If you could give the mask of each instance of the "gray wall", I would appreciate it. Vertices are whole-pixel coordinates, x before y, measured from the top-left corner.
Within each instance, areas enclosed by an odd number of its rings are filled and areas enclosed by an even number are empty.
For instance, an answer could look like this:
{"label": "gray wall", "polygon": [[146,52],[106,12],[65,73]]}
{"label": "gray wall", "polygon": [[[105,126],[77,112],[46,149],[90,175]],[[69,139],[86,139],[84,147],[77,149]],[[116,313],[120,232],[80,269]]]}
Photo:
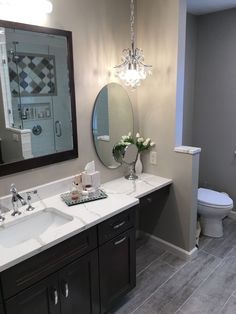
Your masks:
{"label": "gray wall", "polygon": [[[0,178],[0,195],[9,194],[9,187],[12,182],[16,184],[19,190],[28,189],[32,187],[75,174],[83,170],[86,163],[94,159],[97,167],[101,172],[103,182],[123,175],[123,169],[110,170],[103,166],[97,157],[93,144],[91,128],[91,118],[94,102],[98,93],[102,87],[110,82],[119,82],[114,76],[113,66],[120,63],[121,54],[123,49],[129,46],[130,38],[129,31],[129,1],[125,0],[71,0],[67,2],[63,0],[53,0],[53,11],[45,21],[38,22],[39,25],[69,30],[73,32],[73,44],[75,84],[78,134],[79,158],[74,160],[68,161],[15,174],[6,176]],[[19,13],[17,21],[28,23],[37,23],[37,21],[22,19]],[[134,108],[136,94],[127,90],[130,95]],[[0,11],[0,19],[3,18]]]}
{"label": "gray wall", "polygon": [[178,130],[182,129],[182,118],[178,119],[182,111],[181,99],[184,93],[179,80],[183,81],[184,69],[185,25],[186,12],[185,1],[181,0],[176,1],[170,0],[138,0],[138,33],[137,46],[143,49],[145,56],[145,62],[153,64],[153,74],[138,88],[137,95],[140,132],[146,137],[151,137],[156,143],[155,149],[158,153],[157,165],[151,165],[149,161],[149,154],[143,154],[144,170],[149,173],[172,178],[173,182],[168,199],[164,199],[164,192],[160,194],[160,199],[156,203],[155,210],[140,214],[141,229],[189,251],[195,246],[197,207],[196,209],[198,170],[198,156],[173,152],[179,137]]}
{"label": "gray wall", "polygon": [[185,73],[184,82],[185,86],[184,91],[184,99],[183,122],[183,145],[192,145],[193,138],[193,127],[192,129],[193,121],[194,95],[195,89],[195,75],[196,63],[197,41],[197,17],[191,14],[187,14],[186,27],[186,34],[185,57]]}
{"label": "gray wall", "polygon": [[236,46],[236,10],[233,9],[197,17],[198,28],[196,68],[193,121],[193,138],[192,145],[196,146],[200,146],[202,150],[200,162],[200,185],[229,193],[236,203],[236,191],[235,187],[236,177],[236,158],[233,153],[236,149]]}

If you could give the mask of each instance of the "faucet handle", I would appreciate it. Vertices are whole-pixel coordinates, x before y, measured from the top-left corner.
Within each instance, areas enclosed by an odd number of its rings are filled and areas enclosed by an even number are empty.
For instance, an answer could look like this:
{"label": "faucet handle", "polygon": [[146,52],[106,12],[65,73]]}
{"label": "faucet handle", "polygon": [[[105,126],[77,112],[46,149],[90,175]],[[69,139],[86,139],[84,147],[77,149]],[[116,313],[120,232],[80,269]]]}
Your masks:
{"label": "faucet handle", "polygon": [[31,201],[32,199],[31,194],[37,194],[37,190],[33,190],[31,191],[27,191],[26,193],[27,197],[26,200],[27,198],[27,203],[28,205],[26,209],[27,211],[31,211],[35,209],[36,208],[32,206]]}
{"label": "faucet handle", "polygon": [[17,194],[18,192],[14,183],[13,182],[10,186],[10,192],[13,193]]}
{"label": "faucet handle", "polygon": [[26,191],[27,196],[31,194],[37,194],[38,192],[36,189],[34,190]]}

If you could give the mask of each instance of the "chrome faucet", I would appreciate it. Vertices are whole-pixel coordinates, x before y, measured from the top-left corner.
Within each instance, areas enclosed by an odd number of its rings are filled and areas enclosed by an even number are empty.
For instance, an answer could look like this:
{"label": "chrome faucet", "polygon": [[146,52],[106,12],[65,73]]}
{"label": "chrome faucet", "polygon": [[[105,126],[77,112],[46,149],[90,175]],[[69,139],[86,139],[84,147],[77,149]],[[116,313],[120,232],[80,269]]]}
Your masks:
{"label": "chrome faucet", "polygon": [[20,201],[22,206],[27,204],[23,197],[19,194],[16,188],[15,184],[11,184],[10,192],[12,193],[12,199],[13,211],[12,216],[16,216],[21,214],[21,213],[18,208],[18,201]]}

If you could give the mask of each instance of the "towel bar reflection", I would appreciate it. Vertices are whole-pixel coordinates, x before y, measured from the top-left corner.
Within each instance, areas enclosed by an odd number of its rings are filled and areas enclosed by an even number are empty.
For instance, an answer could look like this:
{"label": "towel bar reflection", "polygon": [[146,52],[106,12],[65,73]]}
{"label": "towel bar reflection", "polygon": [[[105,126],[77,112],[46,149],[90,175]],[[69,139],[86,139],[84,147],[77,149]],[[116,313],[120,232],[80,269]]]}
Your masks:
{"label": "towel bar reflection", "polygon": [[62,135],[62,126],[61,128],[62,125],[60,121],[58,119],[55,123],[55,132],[57,137],[61,137]]}

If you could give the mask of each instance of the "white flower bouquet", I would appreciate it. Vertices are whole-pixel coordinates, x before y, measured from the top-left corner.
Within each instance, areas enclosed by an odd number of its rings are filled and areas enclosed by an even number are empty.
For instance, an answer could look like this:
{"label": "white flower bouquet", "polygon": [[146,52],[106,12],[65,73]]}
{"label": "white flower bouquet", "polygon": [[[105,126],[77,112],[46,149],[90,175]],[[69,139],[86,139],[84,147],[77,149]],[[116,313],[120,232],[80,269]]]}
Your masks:
{"label": "white flower bouquet", "polygon": [[142,138],[138,132],[135,137],[133,137],[131,132],[129,132],[128,135],[124,135],[122,136],[120,141],[114,146],[113,150],[113,154],[118,154],[122,153],[127,146],[131,144],[135,144],[137,146],[138,150],[139,153],[143,151],[149,150],[151,147],[155,146],[155,143],[150,140],[152,139],[148,138],[144,139],[143,136]]}

